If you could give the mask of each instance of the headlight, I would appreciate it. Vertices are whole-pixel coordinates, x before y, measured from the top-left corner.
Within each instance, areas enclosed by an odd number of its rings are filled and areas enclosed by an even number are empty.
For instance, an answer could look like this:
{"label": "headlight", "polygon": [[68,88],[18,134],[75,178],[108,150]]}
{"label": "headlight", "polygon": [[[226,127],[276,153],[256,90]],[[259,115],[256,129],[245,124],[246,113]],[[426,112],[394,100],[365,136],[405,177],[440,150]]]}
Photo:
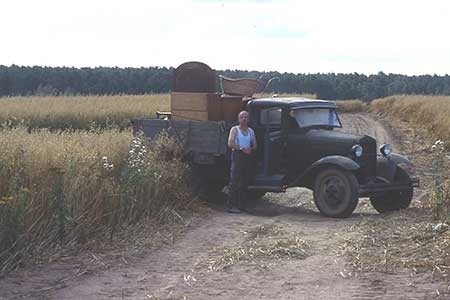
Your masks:
{"label": "headlight", "polygon": [[361,145],[357,144],[353,146],[351,152],[352,150],[352,152],[355,156],[359,158],[360,157],[361,157],[363,153],[363,149]]}
{"label": "headlight", "polygon": [[386,157],[390,157],[392,153],[392,146],[389,144],[384,144],[380,147],[380,151],[382,155]]}

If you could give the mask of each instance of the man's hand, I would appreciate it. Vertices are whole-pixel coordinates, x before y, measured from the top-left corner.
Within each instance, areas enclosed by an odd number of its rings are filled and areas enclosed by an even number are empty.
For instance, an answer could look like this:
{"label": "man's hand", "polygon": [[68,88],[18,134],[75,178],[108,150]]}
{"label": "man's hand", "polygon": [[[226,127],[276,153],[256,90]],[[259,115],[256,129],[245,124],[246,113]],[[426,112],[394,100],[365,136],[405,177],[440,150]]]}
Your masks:
{"label": "man's hand", "polygon": [[246,154],[251,154],[252,150],[251,148],[243,148],[242,151],[243,152]]}

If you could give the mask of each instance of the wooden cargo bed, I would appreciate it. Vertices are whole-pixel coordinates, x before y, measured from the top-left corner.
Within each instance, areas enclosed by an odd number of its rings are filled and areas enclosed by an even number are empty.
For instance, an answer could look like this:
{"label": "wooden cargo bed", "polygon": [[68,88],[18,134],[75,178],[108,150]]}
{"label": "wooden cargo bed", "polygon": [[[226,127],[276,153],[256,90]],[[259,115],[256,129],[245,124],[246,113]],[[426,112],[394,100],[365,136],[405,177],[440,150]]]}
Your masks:
{"label": "wooden cargo bed", "polygon": [[133,119],[132,122],[134,132],[142,131],[147,138],[154,139],[165,129],[171,137],[172,136],[179,140],[186,154],[201,155],[207,155],[218,156],[226,154],[227,148],[228,129],[225,122],[220,122],[208,121],[204,122],[188,121],[176,121],[157,119]]}

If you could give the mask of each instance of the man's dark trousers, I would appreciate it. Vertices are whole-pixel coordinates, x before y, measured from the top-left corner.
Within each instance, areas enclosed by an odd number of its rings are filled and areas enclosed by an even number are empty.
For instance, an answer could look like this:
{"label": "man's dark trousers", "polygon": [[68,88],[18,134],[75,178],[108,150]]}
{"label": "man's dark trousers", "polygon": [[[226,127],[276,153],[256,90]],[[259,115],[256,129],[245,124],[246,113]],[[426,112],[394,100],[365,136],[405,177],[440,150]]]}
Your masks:
{"label": "man's dark trousers", "polygon": [[237,207],[242,208],[245,204],[246,198],[246,194],[247,186],[249,185],[253,171],[253,158],[251,154],[246,154],[239,150],[233,150],[231,156],[231,162],[230,181],[228,193],[228,208]]}

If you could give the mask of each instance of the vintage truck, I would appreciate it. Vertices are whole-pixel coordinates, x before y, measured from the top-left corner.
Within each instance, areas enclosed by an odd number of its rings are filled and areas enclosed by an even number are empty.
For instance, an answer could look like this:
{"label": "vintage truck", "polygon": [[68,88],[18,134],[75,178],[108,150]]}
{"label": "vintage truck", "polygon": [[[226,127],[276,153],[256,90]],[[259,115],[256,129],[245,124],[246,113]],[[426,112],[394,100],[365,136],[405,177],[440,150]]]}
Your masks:
{"label": "vintage truck", "polygon": [[[297,98],[264,98],[249,101],[246,106],[250,116],[250,125],[254,130],[257,138],[258,148],[255,158],[256,172],[247,192],[254,198],[262,197],[266,192],[282,192],[291,187],[304,187],[312,190],[317,208],[324,215],[329,217],[344,218],[351,215],[361,197],[369,197],[372,205],[380,213],[406,208],[410,205],[413,195],[413,189],[420,182],[411,174],[412,164],[406,157],[393,152],[390,144],[381,145],[378,151],[376,140],[368,135],[358,136],[342,132],[334,129],[343,127],[336,110],[336,102],[320,100]],[[235,124],[220,122],[203,122],[154,119],[133,119],[134,132],[141,131],[152,139],[165,129],[179,140],[184,149],[185,158],[191,165],[197,187],[206,192],[220,191],[228,183],[230,163],[230,151],[227,146],[227,138],[230,127]]]}

